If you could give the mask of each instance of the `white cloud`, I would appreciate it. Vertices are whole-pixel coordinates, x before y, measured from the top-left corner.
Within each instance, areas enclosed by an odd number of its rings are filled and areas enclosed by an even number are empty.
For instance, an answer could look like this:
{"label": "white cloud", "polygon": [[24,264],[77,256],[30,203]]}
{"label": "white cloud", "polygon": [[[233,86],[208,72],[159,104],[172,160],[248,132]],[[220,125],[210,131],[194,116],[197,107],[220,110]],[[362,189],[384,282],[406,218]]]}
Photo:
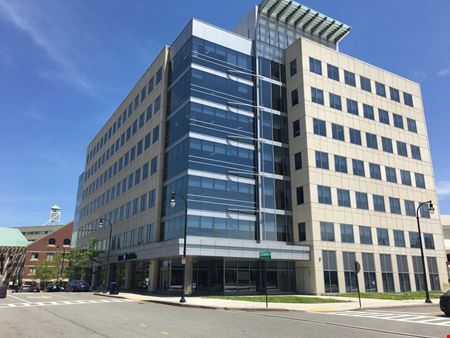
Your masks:
{"label": "white cloud", "polygon": [[438,71],[436,75],[440,77],[445,77],[450,75],[450,68],[445,68]]}
{"label": "white cloud", "polygon": [[75,52],[75,48],[69,48],[74,45],[73,34],[68,33],[63,24],[59,24],[58,17],[63,13],[57,13],[51,10],[51,6],[35,5],[41,3],[22,0],[15,0],[7,1],[0,1],[0,16],[14,24],[19,29],[28,35],[35,44],[45,51],[48,56],[59,66],[61,70],[57,77],[65,81],[79,89],[86,91],[95,96],[95,88],[91,82],[84,76],[80,72],[75,61],[82,57]]}
{"label": "white cloud", "polygon": [[437,193],[441,199],[443,199],[449,197],[450,197],[450,181],[445,180],[443,181],[438,181],[437,184],[437,190],[436,188]]}

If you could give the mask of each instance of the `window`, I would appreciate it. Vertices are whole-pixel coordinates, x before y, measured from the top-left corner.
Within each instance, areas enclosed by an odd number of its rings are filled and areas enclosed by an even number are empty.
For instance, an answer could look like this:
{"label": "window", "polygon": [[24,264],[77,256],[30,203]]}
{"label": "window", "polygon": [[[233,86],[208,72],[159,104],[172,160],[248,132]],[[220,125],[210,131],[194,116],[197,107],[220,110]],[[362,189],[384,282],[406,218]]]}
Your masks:
{"label": "window", "polygon": [[377,211],[381,212],[385,212],[385,205],[384,196],[374,194],[373,197],[374,210]]}
{"label": "window", "polygon": [[31,255],[31,260],[38,260],[39,255],[40,254],[36,252],[32,252]]}
{"label": "window", "polygon": [[411,156],[412,158],[417,160],[421,160],[421,156],[420,147],[413,145],[409,146],[411,147]]}
{"label": "window", "polygon": [[351,128],[349,128],[350,136],[350,141],[352,144],[361,145],[362,145],[361,136],[361,134],[360,130],[355,129]]}
{"label": "window", "polygon": [[364,274],[365,290],[367,292],[377,292],[376,276],[374,258],[374,254],[372,253],[362,253],[363,267]]}
{"label": "window", "polygon": [[328,64],[327,65],[327,70],[328,78],[338,81],[339,81],[339,69],[335,66]]}
{"label": "window", "polygon": [[48,241],[48,245],[55,245],[56,244],[56,240],[54,238],[50,238]]}
{"label": "window", "polygon": [[395,168],[389,167],[385,167],[386,176],[386,180],[389,182],[393,183],[397,183],[396,170]]}
{"label": "window", "polygon": [[151,161],[151,166],[150,164],[151,169],[150,171],[151,175],[155,174],[157,170],[157,157],[154,157]]}
{"label": "window", "polygon": [[34,267],[30,267],[29,270],[29,275],[36,275],[36,268]]}
{"label": "window", "polygon": [[298,96],[298,89],[294,89],[296,90],[291,91],[291,96],[292,106],[293,106],[297,105],[299,101]]}
{"label": "window", "polygon": [[360,243],[363,244],[367,244],[372,245],[372,239],[371,228],[367,226],[359,226],[360,239]]}
{"label": "window", "polygon": [[388,230],[383,228],[377,228],[377,233],[378,245],[389,246],[389,241]]}
{"label": "window", "polygon": [[389,198],[390,212],[393,214],[401,214],[400,201],[398,198],[390,197]]}
{"label": "window", "polygon": [[384,152],[393,153],[393,149],[392,140],[390,138],[382,137],[382,147]]}
{"label": "window", "polygon": [[370,175],[371,178],[381,180],[381,170],[380,165],[372,163],[369,163]]}
{"label": "window", "polygon": [[149,192],[149,208],[153,208],[155,206],[156,190],[154,189]]}
{"label": "window", "polygon": [[149,164],[147,163],[145,163],[142,169],[142,180],[146,180],[144,179],[148,178],[149,170],[148,172],[149,166]]}
{"label": "window", "polygon": [[404,170],[400,170],[401,176],[401,182],[403,185],[410,186],[412,185],[411,180],[411,176],[409,171]]}
{"label": "window", "polygon": [[377,136],[374,134],[373,134],[366,132],[366,139],[367,147],[373,149],[378,149],[377,140]]}
{"label": "window", "polygon": [[53,253],[47,253],[46,258],[46,260],[50,260],[48,261],[54,260],[54,258],[55,254]]}
{"label": "window", "polygon": [[314,133],[318,135],[325,136],[326,138],[326,125],[325,121],[313,118],[313,123]]}
{"label": "window", "polygon": [[354,115],[359,115],[358,106],[358,105],[357,101],[352,100],[347,98],[346,103],[347,101],[347,112]]}
{"label": "window", "polygon": [[348,172],[347,167],[347,161],[346,157],[337,155],[334,155],[335,169],[335,171],[343,173],[347,173]]}
{"label": "window", "polygon": [[342,108],[341,97],[337,95],[330,93],[329,92],[330,107],[338,110],[342,110]]}
{"label": "window", "polygon": [[398,102],[400,102],[400,95],[398,89],[397,89],[390,87],[390,96],[391,100]]}
{"label": "window", "polygon": [[154,114],[155,114],[160,111],[161,105],[161,96],[159,96],[155,99],[154,106]]}
{"label": "window", "polygon": [[329,169],[328,153],[317,151],[315,153],[316,163],[316,167],[318,168],[325,169]]}
{"label": "window", "polygon": [[427,204],[423,204],[420,208],[420,217],[425,218],[430,218],[430,213],[428,207],[428,205]]}
{"label": "window", "polygon": [[376,94],[379,96],[386,97],[386,92],[385,85],[381,83],[377,82],[375,82],[376,88]]}
{"label": "window", "polygon": [[357,276],[355,270],[354,272],[356,258],[354,252],[343,252],[344,271],[346,290],[347,293],[354,292],[358,291],[357,286]]}
{"label": "window", "polygon": [[355,192],[356,204],[357,208],[359,209],[368,210],[368,198],[367,193],[359,192]]}
{"label": "window", "polygon": [[310,71],[319,75],[322,75],[321,61],[310,57],[309,59],[310,67]]}
{"label": "window", "polygon": [[153,138],[152,142],[153,144],[157,142],[159,139],[159,125],[157,125],[153,130]]}
{"label": "window", "polygon": [[354,87],[356,86],[355,75],[354,73],[344,70],[344,74],[345,82],[347,85],[350,85]]}
{"label": "window", "polygon": [[162,79],[162,68],[161,67],[157,70],[156,74],[155,83],[156,86]]}
{"label": "window", "polygon": [[393,116],[394,126],[401,129],[404,129],[403,118],[402,116],[397,114],[393,113]]}
{"label": "window", "polygon": [[148,94],[153,90],[154,86],[154,77],[153,77],[149,80],[148,85]]}
{"label": "window", "polygon": [[290,63],[290,75],[293,76],[297,73],[297,64],[296,59],[293,59]]}
{"label": "window", "polygon": [[440,292],[441,288],[439,278],[439,273],[438,271],[436,257],[427,257],[427,262],[429,274],[430,286],[431,290],[439,290]]}
{"label": "window", "polygon": [[346,243],[354,243],[354,236],[353,229],[353,225],[349,224],[340,224],[341,236],[341,242]]}
{"label": "window", "polygon": [[404,100],[404,104],[408,106],[413,107],[413,99],[411,94],[407,93],[404,92],[403,95]]}
{"label": "window", "polygon": [[318,199],[319,203],[332,205],[331,191],[331,188],[326,186],[323,186],[319,185],[318,188]]}
{"label": "window", "polygon": [[399,141],[397,141],[397,149],[398,155],[406,157],[408,156],[406,143]]}
{"label": "window", "polygon": [[380,254],[380,261],[382,277],[383,285],[383,291],[386,292],[395,292],[392,266],[391,255],[387,254]]}
{"label": "window", "polygon": [[303,221],[302,223],[298,223],[299,239],[299,241],[306,241],[306,225]]}
{"label": "window", "polygon": [[425,233],[423,234],[425,247],[427,249],[435,249],[434,241],[432,233]]}
{"label": "window", "polygon": [[144,138],[144,150],[147,150],[150,146],[151,137],[151,133],[148,133]]}
{"label": "window", "polygon": [[321,236],[321,240],[324,241],[329,241],[333,242],[335,241],[334,230],[334,224],[329,222],[320,222]]}
{"label": "window", "polygon": [[333,122],[332,127],[332,135],[333,139],[339,140],[341,141],[345,141],[344,131],[344,127],[342,125],[334,124]]}
{"label": "window", "polygon": [[323,266],[324,276],[324,285],[326,293],[335,293],[339,292],[339,288],[337,270],[336,251],[331,251],[323,250],[322,253]]}
{"label": "window", "polygon": [[374,120],[374,110],[373,106],[367,105],[368,104],[363,104],[363,113],[365,118],[372,120]]}
{"label": "window", "polygon": [[404,202],[405,210],[405,214],[408,216],[416,216],[416,212],[415,205],[414,201],[409,200],[405,200]]}
{"label": "window", "polygon": [[411,290],[409,275],[409,271],[407,259],[406,255],[397,255],[397,269],[399,273],[399,277],[400,287],[401,292],[410,292]]}
{"label": "window", "polygon": [[361,89],[366,91],[371,92],[371,83],[370,79],[366,78],[367,77],[360,76],[360,81]]}
{"label": "window", "polygon": [[300,135],[300,124],[299,120],[295,120],[294,122],[293,120],[293,137],[296,137]]}
{"label": "window", "polygon": [[297,205],[304,204],[304,191],[303,186],[301,187],[297,187],[296,189]]}
{"label": "window", "polygon": [[407,117],[407,121],[408,131],[412,132],[417,133],[417,129],[416,122],[414,119],[408,118]]}
{"label": "window", "polygon": [[390,124],[389,119],[389,115],[388,111],[382,109],[378,109],[379,115],[379,122],[389,125]]}
{"label": "window", "polygon": [[338,203],[339,206],[347,207],[351,207],[350,197],[350,193],[349,190],[341,189],[337,189]]}
{"label": "window", "polygon": [[311,88],[311,92],[312,102],[319,104],[324,105],[324,98],[323,91],[319,89],[312,87]]}
{"label": "window", "polygon": [[294,159],[295,166],[295,170],[299,170],[302,169],[302,159],[301,152],[299,152],[295,154]]}
{"label": "window", "polygon": [[153,238],[152,233],[153,235],[153,224],[148,224],[147,227],[146,237],[146,241],[147,243],[151,242]]}
{"label": "window", "polygon": [[353,174],[355,175],[364,177],[365,175],[364,166],[364,162],[360,160],[353,159],[352,161],[353,167]]}
{"label": "window", "polygon": [[404,232],[401,230],[393,230],[394,240],[395,246],[398,247],[405,247],[405,241]]}
{"label": "window", "polygon": [[415,173],[415,177],[416,187],[425,189],[426,188],[425,183],[424,175],[419,173]]}
{"label": "window", "polygon": [[411,231],[409,232],[410,246],[412,248],[420,248],[420,242],[419,233],[417,232]]}
{"label": "window", "polygon": [[71,240],[69,239],[65,239],[64,238],[63,245],[71,245]]}
{"label": "window", "polygon": [[423,268],[423,264],[420,256],[412,256],[413,262],[414,275],[416,287],[416,291],[422,291],[425,289],[424,284],[423,274],[424,272]]}

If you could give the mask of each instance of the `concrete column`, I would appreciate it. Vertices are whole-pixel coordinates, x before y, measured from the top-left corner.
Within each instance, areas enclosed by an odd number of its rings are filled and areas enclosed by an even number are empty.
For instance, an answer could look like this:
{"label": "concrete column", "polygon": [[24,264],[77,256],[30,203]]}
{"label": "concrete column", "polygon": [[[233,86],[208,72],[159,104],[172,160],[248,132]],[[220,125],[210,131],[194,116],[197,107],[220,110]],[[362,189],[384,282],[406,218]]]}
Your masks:
{"label": "concrete column", "polygon": [[192,293],[192,287],[193,267],[193,261],[192,257],[186,257],[185,276],[185,294],[187,295],[191,295]]}
{"label": "concrete column", "polygon": [[131,289],[132,287],[132,262],[126,262],[125,265],[125,289]]}
{"label": "concrete column", "polygon": [[151,292],[155,292],[157,291],[159,274],[158,273],[158,259],[154,259],[149,261],[149,277],[148,275],[149,280],[148,291]]}

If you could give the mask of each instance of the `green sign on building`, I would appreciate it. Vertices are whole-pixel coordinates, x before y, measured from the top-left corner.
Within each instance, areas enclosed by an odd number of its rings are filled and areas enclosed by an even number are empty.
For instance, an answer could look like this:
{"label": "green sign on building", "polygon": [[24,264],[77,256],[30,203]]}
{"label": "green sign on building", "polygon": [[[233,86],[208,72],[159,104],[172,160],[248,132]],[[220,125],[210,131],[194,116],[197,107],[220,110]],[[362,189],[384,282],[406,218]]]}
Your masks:
{"label": "green sign on building", "polygon": [[269,251],[262,251],[264,252],[260,252],[259,255],[260,259],[269,260],[271,259],[271,252]]}

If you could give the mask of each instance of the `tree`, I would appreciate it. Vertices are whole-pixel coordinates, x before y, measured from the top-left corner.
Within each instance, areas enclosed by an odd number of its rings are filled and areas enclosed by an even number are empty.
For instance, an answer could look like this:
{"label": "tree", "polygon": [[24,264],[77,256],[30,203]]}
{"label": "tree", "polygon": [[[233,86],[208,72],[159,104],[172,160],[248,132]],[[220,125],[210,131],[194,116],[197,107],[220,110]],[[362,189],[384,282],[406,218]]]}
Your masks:
{"label": "tree", "polygon": [[42,261],[36,266],[36,277],[41,280],[40,281],[41,285],[45,286],[46,283],[51,280],[56,278],[57,276],[57,269],[54,265],[54,261],[50,260],[47,259]]}
{"label": "tree", "polygon": [[66,273],[70,279],[80,279],[84,278],[88,281],[91,281],[92,272],[94,264],[99,263],[102,253],[102,251],[96,249],[97,240],[92,237],[89,241],[86,249],[73,248],[68,256],[69,263],[66,269]]}

